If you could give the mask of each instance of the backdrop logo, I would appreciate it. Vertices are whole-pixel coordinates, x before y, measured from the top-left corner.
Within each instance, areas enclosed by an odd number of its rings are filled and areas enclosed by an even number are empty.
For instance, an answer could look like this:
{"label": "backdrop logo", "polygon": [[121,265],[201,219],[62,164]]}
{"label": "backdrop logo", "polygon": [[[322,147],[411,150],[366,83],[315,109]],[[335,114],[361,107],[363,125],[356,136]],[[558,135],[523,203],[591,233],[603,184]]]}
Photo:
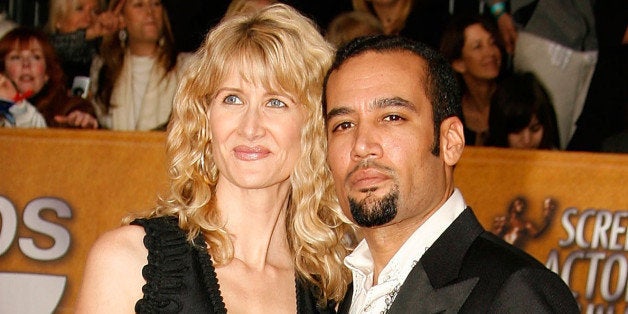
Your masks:
{"label": "backdrop logo", "polygon": [[[53,241],[53,245],[47,248],[38,247],[33,239],[28,237],[20,237],[18,240],[18,245],[22,253],[32,259],[42,261],[46,261],[58,259],[62,257],[67,253],[70,246],[71,239],[70,232],[63,226],[45,220],[40,214],[44,211],[51,210],[60,218],[64,218],[68,219],[72,217],[72,212],[70,206],[64,201],[58,198],[46,197],[41,197],[33,200],[26,205],[23,212],[22,221],[26,228],[42,235],[50,237]],[[0,256],[6,253],[13,243],[15,239],[18,225],[18,220],[17,211],[15,207],[7,198],[0,196]]]}
{"label": "backdrop logo", "polygon": [[[44,262],[59,259],[66,255],[71,245],[71,236],[69,231],[62,225],[46,220],[42,212],[51,211],[59,218],[68,219],[72,217],[71,207],[61,199],[49,197],[42,197],[34,199],[25,206],[22,217],[18,217],[18,212],[12,202],[5,197],[0,196],[0,257],[7,253],[15,241],[17,236],[18,224],[23,223],[24,227],[35,233],[52,239],[52,244],[48,247],[40,247],[32,237],[18,237],[17,242],[20,252],[31,259]],[[63,296],[68,276],[47,274],[0,272],[0,313],[53,313]]]}
{"label": "backdrop logo", "polygon": [[[560,276],[570,286],[575,297],[579,299],[584,313],[615,313],[623,308],[628,313],[626,306],[628,299],[628,258],[626,253],[628,249],[628,211],[624,210],[587,209],[581,211],[574,207],[564,208],[560,216],[560,224],[566,235],[554,244],[548,243],[548,253],[545,265]],[[526,216],[531,217],[539,217],[537,221],[524,218],[524,214],[529,210],[527,199],[521,195],[511,200],[505,215],[494,217],[492,230],[495,234],[513,245],[523,248],[526,242],[533,240],[546,232],[553,222],[559,203],[550,196],[544,200],[539,209]]]}

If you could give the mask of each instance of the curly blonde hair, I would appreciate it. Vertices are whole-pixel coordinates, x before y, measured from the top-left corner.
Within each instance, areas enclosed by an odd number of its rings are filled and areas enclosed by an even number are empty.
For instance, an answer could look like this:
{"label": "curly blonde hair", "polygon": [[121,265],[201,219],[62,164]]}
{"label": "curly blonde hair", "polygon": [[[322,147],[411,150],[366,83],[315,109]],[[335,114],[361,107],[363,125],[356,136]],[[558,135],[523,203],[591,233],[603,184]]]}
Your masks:
{"label": "curly blonde hair", "polygon": [[314,23],[286,4],[274,4],[250,15],[235,16],[219,24],[207,36],[177,93],[167,137],[167,152],[170,162],[170,194],[161,200],[149,217],[172,215],[178,217],[180,227],[187,231],[190,241],[201,233],[205,235],[211,255],[217,266],[228,264],[234,257],[233,245],[215,204],[214,194],[219,170],[214,162],[210,146],[211,140],[209,120],[210,102],[228,73],[233,70],[251,81],[260,82],[269,90],[278,90],[294,96],[298,103],[303,105],[307,114],[301,133],[301,154],[290,177],[291,191],[285,225],[297,275],[313,283],[320,289],[322,301],[342,299],[352,275],[341,263],[349,250],[345,235],[352,233],[352,226],[342,214],[333,189],[333,184],[326,161],[326,143],[321,101],[323,78],[331,62],[333,47],[323,39]]}

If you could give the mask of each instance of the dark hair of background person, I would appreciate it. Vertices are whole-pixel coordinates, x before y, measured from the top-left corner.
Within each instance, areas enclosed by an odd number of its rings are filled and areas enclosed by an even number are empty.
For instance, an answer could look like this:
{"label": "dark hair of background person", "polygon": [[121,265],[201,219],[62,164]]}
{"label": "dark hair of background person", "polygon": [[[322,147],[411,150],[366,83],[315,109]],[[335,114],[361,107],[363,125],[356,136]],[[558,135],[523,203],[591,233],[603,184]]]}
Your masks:
{"label": "dark hair of background person", "polygon": [[[510,71],[510,67],[508,59],[508,55],[505,50],[499,31],[493,21],[490,20],[483,16],[472,14],[460,14],[451,19],[451,20],[444,30],[440,43],[440,51],[449,62],[450,63],[461,58],[463,49],[465,42],[465,31],[470,25],[479,24],[488,32],[491,34],[497,46],[500,50],[502,57],[502,75]],[[464,82],[461,82],[462,83],[464,89]]]}
{"label": "dark hair of background person", "polygon": [[556,118],[552,103],[545,89],[531,72],[524,73],[514,73],[500,82],[492,98],[489,116],[489,135],[487,139],[487,146],[509,147],[508,134],[518,132],[527,127],[535,116],[543,127],[543,136],[538,149],[556,149],[560,146]]}
{"label": "dark hair of background person", "polygon": [[[367,52],[378,52],[405,51],[417,55],[426,62],[425,85],[426,94],[431,103],[434,123],[434,142],[432,150],[433,155],[439,155],[439,135],[441,122],[449,117],[454,116],[462,119],[461,95],[454,72],[445,58],[435,50],[424,44],[401,36],[375,35],[374,36],[360,37],[355,39],[338,49],[331,67],[326,74],[323,86],[322,104],[324,116],[327,112],[326,93],[327,85],[330,74],[337,69],[349,59]],[[423,77],[418,79],[423,81]]]}
{"label": "dark hair of background person", "polygon": [[46,73],[48,80],[41,90],[28,99],[46,119],[46,124],[50,127],[61,127],[62,125],[55,121],[54,115],[65,115],[74,110],[80,110],[95,116],[94,109],[89,102],[79,97],[69,97],[66,85],[65,76],[55,52],[54,48],[50,43],[47,36],[42,30],[28,27],[18,27],[6,34],[0,41],[0,72],[4,73],[6,71],[5,62],[5,56],[17,47],[28,47],[32,40],[36,40],[40,45],[42,49],[46,65]]}

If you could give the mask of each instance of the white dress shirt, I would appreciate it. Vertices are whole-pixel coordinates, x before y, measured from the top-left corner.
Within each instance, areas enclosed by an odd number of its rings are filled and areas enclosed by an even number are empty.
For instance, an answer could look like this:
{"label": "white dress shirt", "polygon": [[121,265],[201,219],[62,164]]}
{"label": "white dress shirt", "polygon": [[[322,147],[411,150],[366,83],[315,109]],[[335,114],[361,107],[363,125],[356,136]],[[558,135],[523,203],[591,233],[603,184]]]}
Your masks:
{"label": "white dress shirt", "polygon": [[467,207],[459,190],[455,189],[447,201],[412,234],[382,270],[377,281],[377,285],[373,286],[373,274],[374,266],[373,259],[366,241],[362,240],[351,254],[345,258],[344,263],[352,271],[353,279],[353,296],[351,302],[350,313],[385,313],[390,307],[407,276],[425,252],[461,213]]}

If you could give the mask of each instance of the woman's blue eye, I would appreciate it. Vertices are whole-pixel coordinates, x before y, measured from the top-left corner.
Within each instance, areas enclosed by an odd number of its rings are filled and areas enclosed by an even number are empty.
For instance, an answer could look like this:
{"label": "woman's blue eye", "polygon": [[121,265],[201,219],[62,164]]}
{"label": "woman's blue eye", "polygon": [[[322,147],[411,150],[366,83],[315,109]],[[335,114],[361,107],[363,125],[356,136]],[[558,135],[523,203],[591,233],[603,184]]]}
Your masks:
{"label": "woman's blue eye", "polygon": [[287,107],[287,105],[283,102],[281,100],[275,99],[271,99],[268,103],[269,106],[272,107]]}
{"label": "woman's blue eye", "polygon": [[237,96],[233,95],[228,95],[224,100],[225,103],[230,104],[241,104],[242,102]]}

